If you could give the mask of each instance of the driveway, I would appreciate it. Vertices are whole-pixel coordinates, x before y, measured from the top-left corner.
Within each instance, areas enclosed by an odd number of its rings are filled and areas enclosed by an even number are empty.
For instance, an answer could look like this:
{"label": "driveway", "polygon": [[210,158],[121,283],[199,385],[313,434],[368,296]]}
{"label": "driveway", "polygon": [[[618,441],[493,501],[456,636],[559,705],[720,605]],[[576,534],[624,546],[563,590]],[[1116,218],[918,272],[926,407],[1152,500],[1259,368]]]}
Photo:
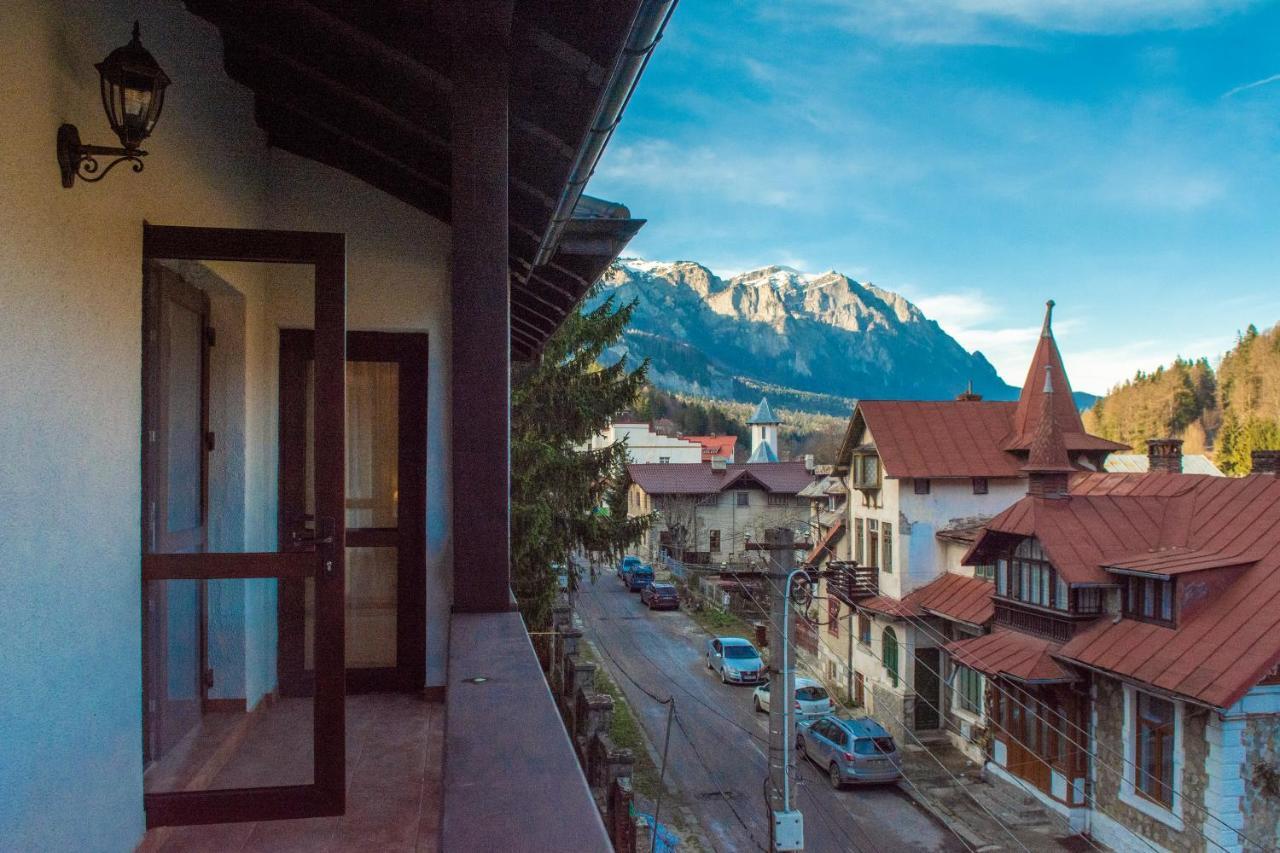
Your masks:
{"label": "driveway", "polygon": [[[647,731],[650,742],[661,746],[668,709],[651,697],[675,697],[677,718],[682,725],[672,732],[667,772],[668,782],[678,788],[717,849],[728,851],[768,850],[769,826],[763,786],[767,773],[767,716],[752,711],[751,687],[724,685],[705,668],[704,649],[708,634],[682,612],[650,612],[640,603],[638,594],[628,593],[612,573],[581,589],[576,606],[586,633]],[[955,836],[907,798],[896,786],[831,790],[822,771],[803,759],[798,762],[797,804],[804,815],[806,851],[965,851]]]}

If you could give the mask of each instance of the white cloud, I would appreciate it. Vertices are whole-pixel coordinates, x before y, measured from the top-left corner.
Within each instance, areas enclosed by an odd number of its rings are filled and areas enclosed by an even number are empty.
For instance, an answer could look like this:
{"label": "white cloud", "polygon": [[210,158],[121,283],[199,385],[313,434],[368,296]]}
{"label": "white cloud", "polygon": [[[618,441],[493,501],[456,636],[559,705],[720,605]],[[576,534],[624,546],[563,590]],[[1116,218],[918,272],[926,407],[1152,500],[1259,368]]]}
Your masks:
{"label": "white cloud", "polygon": [[1157,29],[1176,29],[1200,26],[1253,4],[1257,0],[816,0],[790,0],[761,14],[790,16],[799,23],[819,17],[823,23],[903,42],[958,44],[1015,42],[1030,31],[1094,34],[1118,34]]}

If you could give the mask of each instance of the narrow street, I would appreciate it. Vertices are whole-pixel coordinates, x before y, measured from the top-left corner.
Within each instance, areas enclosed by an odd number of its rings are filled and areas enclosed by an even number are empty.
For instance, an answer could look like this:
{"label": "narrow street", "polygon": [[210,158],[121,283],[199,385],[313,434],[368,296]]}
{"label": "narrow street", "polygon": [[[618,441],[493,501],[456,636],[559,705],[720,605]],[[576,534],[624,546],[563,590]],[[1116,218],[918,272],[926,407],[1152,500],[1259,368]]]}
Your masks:
{"label": "narrow street", "polygon": [[[707,633],[682,612],[651,612],[640,603],[639,595],[628,593],[611,572],[581,590],[576,603],[586,634],[639,717],[651,742],[661,748],[668,708],[654,700],[675,696],[678,725],[672,732],[667,772],[668,784],[679,790],[718,851],[768,850],[769,827],[763,789],[767,771],[767,718],[752,711],[751,687],[724,685],[706,670],[703,656]],[[822,771],[803,759],[797,763],[799,809],[804,813],[806,851],[946,851],[966,849],[949,831],[908,799],[896,786],[831,790]]]}

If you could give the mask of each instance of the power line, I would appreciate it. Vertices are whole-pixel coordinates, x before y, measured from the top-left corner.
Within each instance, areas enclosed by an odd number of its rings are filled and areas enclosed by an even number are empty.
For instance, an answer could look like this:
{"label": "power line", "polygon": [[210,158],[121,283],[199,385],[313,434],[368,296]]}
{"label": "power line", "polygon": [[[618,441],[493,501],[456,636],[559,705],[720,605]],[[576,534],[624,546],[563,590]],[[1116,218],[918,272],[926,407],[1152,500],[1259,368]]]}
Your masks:
{"label": "power line", "polygon": [[[1045,718],[1045,724],[1072,745],[1081,750],[1093,760],[1095,764],[1104,768],[1115,774],[1123,785],[1124,774],[1103,760],[1095,750],[1091,750],[1056,726],[1049,720]],[[1263,846],[1252,840],[1240,830],[1232,826],[1204,806],[1178,794],[1180,804],[1189,805],[1198,812],[1213,820],[1242,840],[1263,849]],[[1119,757],[1122,763],[1131,767],[1135,771],[1163,786],[1165,784],[1148,771],[1140,767],[1132,760],[1125,757],[1122,751],[1105,744],[1097,744],[1111,754]],[[947,638],[923,620],[903,612],[899,617],[929,634],[936,641],[947,642]],[[1031,710],[1026,703],[1022,702],[1013,694],[991,679],[986,679],[993,689],[1025,711]],[[1055,714],[1067,726],[1074,729],[1086,738],[1090,740],[1090,733],[1080,725],[1060,714]],[[1192,830],[1198,832],[1207,842],[1225,850],[1221,844],[1208,838],[1202,831]],[[1014,737],[1005,727],[989,716],[989,720],[1012,738]],[[865,584],[861,586],[865,591],[878,592]],[[971,658],[976,662],[984,662],[974,654]],[[941,681],[945,682],[940,673],[934,672]],[[823,548],[833,557],[830,548]],[[1145,842],[1145,837],[1138,836]],[[933,670],[925,664],[926,669]]]}

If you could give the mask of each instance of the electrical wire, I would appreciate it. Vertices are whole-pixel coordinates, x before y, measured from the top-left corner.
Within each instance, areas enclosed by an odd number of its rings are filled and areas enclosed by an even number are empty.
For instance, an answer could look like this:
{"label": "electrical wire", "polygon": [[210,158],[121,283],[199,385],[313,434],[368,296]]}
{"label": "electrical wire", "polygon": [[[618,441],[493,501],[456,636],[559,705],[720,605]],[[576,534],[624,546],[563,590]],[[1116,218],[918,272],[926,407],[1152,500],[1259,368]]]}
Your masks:
{"label": "electrical wire", "polygon": [[[1092,750],[1073,738],[1065,731],[1046,719],[1045,724],[1069,743],[1089,756],[1096,766],[1100,766],[1114,774],[1123,784],[1125,779],[1124,773],[1102,760],[1096,749]],[[1202,805],[1179,795],[1180,804],[1188,805],[1203,815],[1212,819],[1240,839],[1261,849],[1266,849]],[[933,641],[948,642],[947,638],[921,618],[904,613],[897,616],[932,636]],[[1111,754],[1119,757],[1122,763],[1131,767],[1136,774],[1140,773],[1160,784],[1164,784],[1148,771],[1140,767],[1132,760],[1125,757],[1122,751],[1105,744],[1096,744]],[[1025,711],[1031,711],[1027,704],[1021,701],[1011,692],[994,680],[986,679],[993,689]],[[1089,732],[1077,723],[1059,715],[1064,724],[1078,732],[1087,739],[1091,739]],[[1199,833],[1204,840],[1223,850],[1227,850],[1221,844],[1211,839],[1201,831],[1191,830]],[[1006,728],[989,716],[988,721],[1013,738]],[[877,592],[868,585],[863,585],[864,591]],[[975,662],[984,663],[979,657],[973,656]],[[1151,844],[1144,837],[1138,836],[1146,843]],[[945,683],[940,674],[935,672],[939,679]],[[833,555],[830,548],[826,548],[827,553]],[[933,670],[925,664],[926,669]]]}

